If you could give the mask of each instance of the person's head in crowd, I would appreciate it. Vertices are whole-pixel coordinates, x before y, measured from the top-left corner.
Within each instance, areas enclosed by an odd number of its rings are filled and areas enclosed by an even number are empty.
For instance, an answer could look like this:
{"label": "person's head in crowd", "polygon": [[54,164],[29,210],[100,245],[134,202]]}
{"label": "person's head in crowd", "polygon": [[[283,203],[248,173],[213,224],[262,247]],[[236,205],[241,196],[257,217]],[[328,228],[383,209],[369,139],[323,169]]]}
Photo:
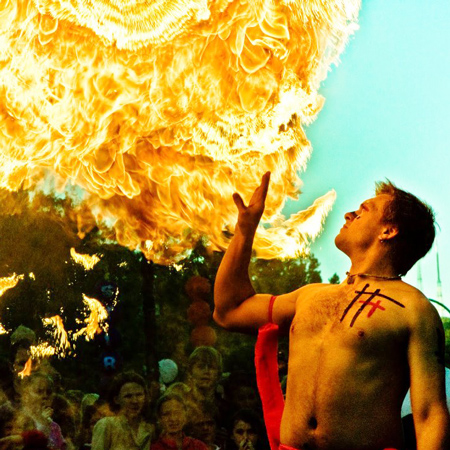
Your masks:
{"label": "person's head in crowd", "polygon": [[260,410],[261,408],[260,400],[256,384],[254,380],[255,379],[254,374],[242,371],[232,372],[224,384],[226,399],[231,404],[233,411],[237,411],[241,409]]}
{"label": "person's head in crowd", "polygon": [[159,427],[161,436],[173,437],[174,438],[181,435],[187,422],[187,412],[185,402],[179,395],[172,393],[168,393],[158,399],[156,409]]}
{"label": "person's head in crowd", "polygon": [[30,359],[30,347],[36,342],[36,334],[29,328],[21,325],[10,335],[10,343],[9,356],[11,367],[11,371],[15,379],[15,380],[20,379],[19,375],[25,368],[25,366]]}
{"label": "person's head in crowd", "polygon": [[89,396],[86,401],[82,410],[81,422],[78,441],[81,449],[86,443],[89,447],[91,445],[94,427],[99,420],[105,417],[109,417],[113,415],[108,402],[100,398],[95,394],[86,394],[83,400],[84,400],[86,396]]}
{"label": "person's head in crowd", "polygon": [[35,332],[31,329],[23,325],[19,325],[10,336],[10,342],[11,346],[15,346],[19,344],[22,345],[24,344],[28,347],[35,344],[36,340],[36,336]]}
{"label": "person's head in crowd", "polygon": [[45,408],[50,408],[52,404],[54,389],[53,380],[46,374],[39,372],[32,372],[32,374],[23,378],[21,386],[21,406],[31,411],[37,412],[41,411]]}
{"label": "person's head in crowd", "polygon": [[214,391],[217,385],[220,376],[222,372],[222,358],[219,352],[212,347],[202,346],[196,348],[189,357],[188,368],[188,384],[197,391],[204,392]]}
{"label": "person's head in crowd", "polygon": [[217,428],[217,424],[216,420],[211,413],[209,413],[198,408],[190,418],[189,427],[189,431],[192,436],[193,437],[203,442],[207,445],[209,450],[217,450],[218,447],[216,441]]}
{"label": "person's head in crowd", "polygon": [[15,379],[20,379],[19,374],[23,372],[27,363],[30,359],[30,342],[26,340],[20,340],[11,345],[10,352],[10,357],[11,371]]}
{"label": "person's head in crowd", "polygon": [[233,445],[231,446],[240,449],[249,450],[258,449],[265,446],[263,444],[265,435],[264,433],[264,429],[261,418],[253,411],[244,409],[237,412],[233,417],[230,423],[229,437]]}
{"label": "person's head in crowd", "polygon": [[147,406],[148,400],[148,394],[145,380],[138,373],[131,371],[119,373],[113,380],[110,388],[109,397],[109,402],[111,410],[118,415],[123,415],[129,420],[135,420],[143,415]]}

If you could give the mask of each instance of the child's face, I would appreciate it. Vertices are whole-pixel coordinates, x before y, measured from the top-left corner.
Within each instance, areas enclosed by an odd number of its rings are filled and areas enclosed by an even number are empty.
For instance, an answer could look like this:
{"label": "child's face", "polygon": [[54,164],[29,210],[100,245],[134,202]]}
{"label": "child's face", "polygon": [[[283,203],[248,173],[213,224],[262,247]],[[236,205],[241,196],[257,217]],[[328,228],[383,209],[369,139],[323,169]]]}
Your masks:
{"label": "child's face", "polygon": [[161,405],[159,415],[160,424],[164,433],[171,434],[181,432],[184,427],[186,423],[186,413],[184,405],[175,399],[173,399],[165,402]]}
{"label": "child's face", "polygon": [[52,390],[49,382],[44,378],[39,377],[32,380],[24,389],[23,401],[26,405],[35,407],[39,404],[41,408],[50,407],[52,402]]}

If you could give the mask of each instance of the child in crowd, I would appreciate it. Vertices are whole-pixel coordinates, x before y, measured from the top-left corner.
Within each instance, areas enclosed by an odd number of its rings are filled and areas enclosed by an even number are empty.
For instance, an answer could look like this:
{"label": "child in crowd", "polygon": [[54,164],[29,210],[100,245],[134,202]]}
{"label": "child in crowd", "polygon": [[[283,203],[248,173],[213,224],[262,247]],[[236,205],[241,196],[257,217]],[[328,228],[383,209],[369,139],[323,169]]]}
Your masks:
{"label": "child in crowd", "polygon": [[22,382],[20,397],[20,402],[21,408],[18,417],[19,426],[25,431],[30,430],[37,430],[43,433],[47,438],[49,448],[53,450],[66,450],[66,444],[58,424],[52,420],[53,410],[51,407],[53,398],[53,380],[47,375],[40,372],[34,372],[29,376],[25,377]]}
{"label": "child in crowd", "polygon": [[244,409],[237,412],[234,416],[230,424],[229,443],[228,441],[227,450],[268,450],[269,447],[261,418],[256,413],[251,410],[246,410]]}
{"label": "child in crowd", "polygon": [[182,398],[175,394],[165,394],[157,401],[157,412],[158,422],[161,430],[159,438],[152,446],[150,450],[209,450],[205,443],[193,438],[186,436],[183,431],[187,421],[187,411],[186,406]]}

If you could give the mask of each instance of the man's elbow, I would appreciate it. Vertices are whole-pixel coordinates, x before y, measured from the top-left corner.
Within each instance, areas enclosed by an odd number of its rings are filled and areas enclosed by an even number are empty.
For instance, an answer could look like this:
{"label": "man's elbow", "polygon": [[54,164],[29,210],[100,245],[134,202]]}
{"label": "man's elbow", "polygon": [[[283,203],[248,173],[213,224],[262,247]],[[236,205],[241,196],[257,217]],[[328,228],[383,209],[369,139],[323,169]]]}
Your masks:
{"label": "man's elbow", "polygon": [[231,326],[228,315],[222,312],[220,312],[216,307],[213,312],[213,319],[216,323],[216,324],[225,329],[227,329],[231,327]]}

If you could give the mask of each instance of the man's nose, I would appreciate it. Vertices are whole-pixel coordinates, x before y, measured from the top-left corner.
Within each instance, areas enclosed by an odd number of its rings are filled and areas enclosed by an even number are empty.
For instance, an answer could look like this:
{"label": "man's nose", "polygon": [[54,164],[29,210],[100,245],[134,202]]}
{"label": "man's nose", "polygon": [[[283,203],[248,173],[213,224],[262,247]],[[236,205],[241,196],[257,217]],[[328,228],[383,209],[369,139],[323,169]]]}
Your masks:
{"label": "man's nose", "polygon": [[346,221],[350,221],[354,219],[356,217],[356,213],[353,211],[351,212],[347,212],[344,216],[344,217]]}

